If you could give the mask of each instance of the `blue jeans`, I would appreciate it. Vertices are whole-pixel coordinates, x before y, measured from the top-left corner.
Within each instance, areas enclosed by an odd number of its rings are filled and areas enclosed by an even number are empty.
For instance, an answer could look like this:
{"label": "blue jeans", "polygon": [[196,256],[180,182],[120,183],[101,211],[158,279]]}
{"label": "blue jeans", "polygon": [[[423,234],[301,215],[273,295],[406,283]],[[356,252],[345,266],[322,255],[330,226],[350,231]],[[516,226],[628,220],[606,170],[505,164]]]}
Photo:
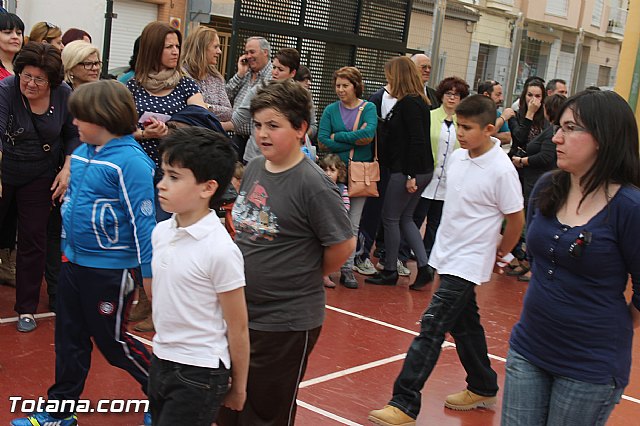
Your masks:
{"label": "blue jeans", "polygon": [[214,422],[228,388],[230,371],[222,365],[218,368],[207,368],[187,365],[160,359],[153,355],[149,375],[148,395],[154,426],[173,426],[177,425],[204,426],[209,426]]}
{"label": "blue jeans", "polygon": [[430,305],[422,316],[420,333],[413,341],[408,351],[401,371],[394,384],[393,396],[389,404],[401,410],[413,418],[417,418],[421,405],[421,390],[436,364],[446,332],[450,332],[456,343],[456,349],[461,362],[467,373],[467,389],[481,396],[495,396],[498,390],[497,375],[491,367],[487,352],[486,338],[480,320],[475,292],[475,284],[461,278],[450,275],[441,275],[440,286],[433,295]]}
{"label": "blue jeans", "polygon": [[592,384],[561,376],[554,375],[535,366],[514,350],[510,349],[507,358],[505,387],[501,422],[502,426],[517,425],[537,426],[535,425],[564,426],[604,425],[616,405],[621,399],[623,388],[616,388],[612,380],[611,384]]}

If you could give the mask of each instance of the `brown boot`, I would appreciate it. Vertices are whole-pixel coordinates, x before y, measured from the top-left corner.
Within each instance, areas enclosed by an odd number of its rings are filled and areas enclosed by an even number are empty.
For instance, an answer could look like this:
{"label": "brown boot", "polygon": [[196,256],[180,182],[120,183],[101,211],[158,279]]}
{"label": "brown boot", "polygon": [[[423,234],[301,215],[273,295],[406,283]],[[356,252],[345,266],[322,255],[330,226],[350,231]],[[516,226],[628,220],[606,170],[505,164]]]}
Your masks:
{"label": "brown boot", "polygon": [[496,404],[497,400],[496,396],[482,396],[465,389],[462,391],[455,394],[448,395],[444,404],[447,408],[460,411],[466,411],[478,408],[487,408]]}
{"label": "brown boot", "polygon": [[15,287],[16,283],[16,278],[15,251],[13,253],[13,257],[10,249],[0,249],[0,283],[2,283]]}
{"label": "brown boot", "polygon": [[415,426],[417,421],[397,408],[389,405],[387,405],[383,408],[369,412],[368,420],[376,425],[387,426]]}
{"label": "brown boot", "polygon": [[134,330],[140,332],[150,332],[155,331],[153,322],[151,313],[146,319],[140,322],[134,326]]}
{"label": "brown boot", "polygon": [[146,294],[143,288],[139,288],[138,304],[134,305],[129,314],[128,320],[131,322],[136,322],[141,321],[147,318],[151,315],[151,303]]}

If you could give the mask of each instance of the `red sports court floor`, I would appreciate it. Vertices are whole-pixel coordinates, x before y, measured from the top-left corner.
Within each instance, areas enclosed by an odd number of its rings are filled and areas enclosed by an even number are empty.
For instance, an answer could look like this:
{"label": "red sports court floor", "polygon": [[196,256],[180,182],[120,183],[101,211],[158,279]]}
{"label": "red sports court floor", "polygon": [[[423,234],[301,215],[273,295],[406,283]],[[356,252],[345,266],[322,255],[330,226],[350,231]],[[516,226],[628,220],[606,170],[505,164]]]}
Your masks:
{"label": "red sports court floor", "polygon": [[[349,290],[342,287],[327,290],[326,321],[319,341],[311,357],[308,369],[299,394],[299,405],[296,424],[305,426],[328,425],[366,425],[368,410],[382,407],[390,396],[393,381],[400,368],[406,350],[418,328],[416,322],[432,296],[433,287],[421,292],[408,291],[408,278],[401,278],[397,287],[381,287],[362,284],[362,277],[358,277],[361,284],[359,290]],[[36,398],[45,394],[54,377],[54,318],[45,313],[46,293],[43,288],[41,305],[44,316],[38,320],[39,328],[28,335],[15,331],[14,291],[11,287],[0,286],[0,424],[7,424],[11,418],[9,395]],[[458,412],[443,408],[445,395],[463,389],[465,376],[452,343],[445,343],[440,359],[423,392],[423,406],[417,425],[498,425],[500,421],[500,400],[495,409]],[[502,383],[510,329],[518,318],[526,285],[508,277],[494,276],[494,281],[478,288],[478,298],[493,365]],[[135,381],[125,373],[108,365],[96,350],[83,398],[95,401],[99,399],[132,399],[144,397]],[[631,381],[621,402],[613,412],[608,425],[633,425],[640,415],[640,364],[635,360]],[[94,414],[80,414],[79,423],[86,426],[136,426],[142,423],[142,414]],[[636,340],[633,355],[640,356],[640,347]],[[148,344],[151,334],[138,335]]]}

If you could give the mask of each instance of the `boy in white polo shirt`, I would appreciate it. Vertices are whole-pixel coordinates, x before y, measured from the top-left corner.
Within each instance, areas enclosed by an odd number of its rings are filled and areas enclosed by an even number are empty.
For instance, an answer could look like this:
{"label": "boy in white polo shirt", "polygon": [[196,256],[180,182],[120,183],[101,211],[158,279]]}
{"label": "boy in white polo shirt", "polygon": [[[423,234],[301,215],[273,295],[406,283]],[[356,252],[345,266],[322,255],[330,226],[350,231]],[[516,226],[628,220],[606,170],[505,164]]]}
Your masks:
{"label": "boy in white polo shirt", "polygon": [[160,147],[164,177],[158,184],[160,204],[165,211],[174,213],[171,219],[158,224],[152,234],[153,253],[152,268],[154,273],[152,297],[153,319],[156,331],[153,341],[154,353],[151,364],[148,393],[154,426],[175,425],[211,425],[215,420],[221,403],[233,410],[241,410],[245,402],[249,354],[248,322],[244,290],[244,265],[241,253],[210,206],[222,195],[229,184],[235,168],[235,153],[230,141],[219,133],[196,127],[177,130],[164,139]]}
{"label": "boy in white polo shirt", "polygon": [[[496,139],[491,137],[496,119],[495,105],[490,99],[481,95],[474,95],[463,100],[456,109],[457,122],[457,137],[462,149],[454,151],[451,156],[443,215],[429,263],[440,275],[440,284],[421,320],[421,330],[410,346],[401,371],[395,382],[391,401],[383,409],[371,411],[368,420],[380,425],[414,425],[421,406],[421,389],[434,368],[447,332],[454,338],[458,355],[467,373],[467,389],[446,398],[445,407],[457,410],[469,410],[494,404],[498,390],[497,377],[490,364],[484,330],[480,322],[474,287],[490,280],[492,270],[515,245],[520,235],[524,222],[522,193],[516,170]],[[507,222],[501,241],[500,231],[503,218]]]}

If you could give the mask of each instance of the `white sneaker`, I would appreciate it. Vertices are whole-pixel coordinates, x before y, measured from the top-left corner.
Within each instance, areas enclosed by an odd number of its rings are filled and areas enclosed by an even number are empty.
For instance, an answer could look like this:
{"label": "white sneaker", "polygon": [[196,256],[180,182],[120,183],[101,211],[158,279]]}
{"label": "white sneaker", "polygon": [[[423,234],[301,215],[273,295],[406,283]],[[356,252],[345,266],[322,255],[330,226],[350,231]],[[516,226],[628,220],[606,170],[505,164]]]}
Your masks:
{"label": "white sneaker", "polygon": [[[409,268],[405,266],[405,265],[402,261],[398,259],[397,262],[397,266],[396,264],[397,271],[400,276],[410,276],[410,272]],[[378,262],[375,267],[377,270],[381,271],[385,268],[383,263],[382,262]]]}
{"label": "white sneaker", "polygon": [[397,263],[397,271],[400,276],[410,276],[410,271],[408,267],[400,260],[398,260]]}
{"label": "white sneaker", "polygon": [[373,275],[377,272],[374,266],[370,260],[370,259],[366,258],[365,260],[360,262],[356,262],[353,267],[353,271],[354,271],[362,275],[366,275],[368,276]]}

